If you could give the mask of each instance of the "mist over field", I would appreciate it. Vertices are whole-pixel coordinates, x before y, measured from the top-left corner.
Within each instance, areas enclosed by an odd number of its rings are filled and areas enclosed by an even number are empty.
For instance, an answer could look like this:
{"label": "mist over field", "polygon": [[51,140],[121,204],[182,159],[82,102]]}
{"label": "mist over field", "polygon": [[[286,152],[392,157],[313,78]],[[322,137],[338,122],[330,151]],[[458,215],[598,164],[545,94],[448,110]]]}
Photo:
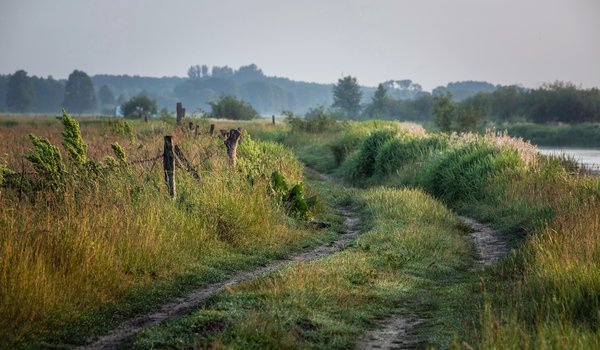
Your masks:
{"label": "mist over field", "polygon": [[384,0],[255,0],[128,0],[109,2],[85,0],[0,0],[0,349],[534,349],[600,349],[600,31],[600,3],[596,0],[425,0],[416,2]]}

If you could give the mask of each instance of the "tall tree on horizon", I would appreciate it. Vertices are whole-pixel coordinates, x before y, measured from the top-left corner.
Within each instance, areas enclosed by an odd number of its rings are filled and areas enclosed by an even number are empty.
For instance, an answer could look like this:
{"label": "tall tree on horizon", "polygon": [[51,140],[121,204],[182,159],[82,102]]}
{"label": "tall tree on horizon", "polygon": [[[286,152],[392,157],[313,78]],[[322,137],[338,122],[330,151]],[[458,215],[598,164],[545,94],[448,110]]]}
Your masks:
{"label": "tall tree on horizon", "polygon": [[387,90],[382,82],[380,83],[377,88],[373,96],[370,104],[366,108],[365,113],[371,117],[380,117],[388,113],[388,106],[390,103],[390,98],[387,94]]}
{"label": "tall tree on horizon", "polygon": [[339,79],[337,84],[333,87],[334,99],[333,107],[339,109],[342,113],[344,117],[349,118],[356,117],[360,111],[360,102],[362,95],[362,91],[361,91],[356,78],[351,76],[347,76]]}
{"label": "tall tree on horizon", "polygon": [[21,113],[34,111],[35,103],[35,95],[32,83],[25,70],[18,70],[9,78],[6,99],[6,105],[9,111]]}
{"label": "tall tree on horizon", "polygon": [[74,70],[69,76],[65,88],[65,93],[63,102],[63,106],[68,112],[75,113],[88,113],[96,111],[97,103],[96,94],[92,82],[90,78],[84,71]]}
{"label": "tall tree on horizon", "polygon": [[102,85],[98,92],[98,97],[100,104],[102,114],[114,114],[116,103],[115,96],[111,88],[107,85]]}

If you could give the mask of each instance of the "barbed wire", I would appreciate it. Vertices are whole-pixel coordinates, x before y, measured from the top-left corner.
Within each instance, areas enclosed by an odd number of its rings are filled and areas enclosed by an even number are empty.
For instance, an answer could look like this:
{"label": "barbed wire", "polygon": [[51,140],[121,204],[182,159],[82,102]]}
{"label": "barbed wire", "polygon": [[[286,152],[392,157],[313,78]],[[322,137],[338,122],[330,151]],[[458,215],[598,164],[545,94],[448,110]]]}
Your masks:
{"label": "barbed wire", "polygon": [[143,163],[149,162],[153,162],[160,159],[164,157],[164,154],[160,154],[156,156],[155,157],[143,159],[135,160],[128,162],[128,165],[142,164]]}

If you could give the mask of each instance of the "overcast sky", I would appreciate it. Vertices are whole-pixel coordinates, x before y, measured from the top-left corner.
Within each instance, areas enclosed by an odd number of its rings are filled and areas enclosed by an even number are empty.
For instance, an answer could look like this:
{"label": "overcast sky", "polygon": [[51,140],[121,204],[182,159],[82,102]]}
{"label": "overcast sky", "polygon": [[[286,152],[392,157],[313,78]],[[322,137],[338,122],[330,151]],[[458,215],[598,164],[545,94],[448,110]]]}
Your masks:
{"label": "overcast sky", "polygon": [[391,79],[412,79],[428,90],[451,81],[468,80],[483,80],[498,84],[521,84],[532,87],[555,80],[569,81],[585,87],[600,86],[600,0],[301,0],[164,0],[0,0],[0,73],[10,73],[23,68],[31,75],[52,75],[56,78],[66,78],[73,69],[81,69],[91,75],[100,73],[154,76],[185,76],[189,66],[195,64],[240,66],[255,62],[268,75],[284,76],[296,80],[332,83],[344,75],[355,75],[362,85],[373,85]]}

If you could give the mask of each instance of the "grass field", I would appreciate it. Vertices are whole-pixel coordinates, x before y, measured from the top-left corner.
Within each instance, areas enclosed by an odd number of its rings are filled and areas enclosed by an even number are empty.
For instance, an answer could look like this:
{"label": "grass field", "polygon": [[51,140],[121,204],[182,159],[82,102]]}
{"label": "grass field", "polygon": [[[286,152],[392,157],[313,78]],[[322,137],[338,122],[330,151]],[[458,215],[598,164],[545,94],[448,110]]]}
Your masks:
{"label": "grass field", "polygon": [[[472,345],[482,348],[597,348],[599,344],[599,299],[600,235],[599,218],[600,180],[584,175],[574,164],[564,160],[538,156],[533,145],[504,135],[490,134],[485,136],[428,134],[416,133],[397,123],[371,122],[350,124],[327,134],[289,134],[279,140],[294,149],[301,159],[317,169],[335,174],[358,186],[367,187],[382,185],[394,188],[410,187],[423,189],[457,211],[490,222],[511,236],[516,253],[491,270],[484,280],[485,302],[480,309],[480,321],[471,327],[476,340]],[[346,151],[342,160],[335,154],[340,147]]]}
{"label": "grass field", "polygon": [[[339,229],[316,231],[304,218],[293,215],[272,182],[272,172],[279,171],[290,185],[305,183],[306,197],[317,195],[313,215],[322,220],[340,222],[333,209],[339,205],[351,206],[363,218],[363,234],[351,247],[319,260],[294,264],[260,278],[236,285],[218,294],[195,313],[145,330],[123,345],[130,348],[351,348],[369,329],[378,327],[378,319],[394,315],[419,319],[410,340],[421,347],[450,348],[598,348],[600,311],[600,182],[567,160],[539,156],[531,144],[502,134],[454,135],[429,133],[415,124],[377,121],[335,123],[325,130],[299,131],[281,124],[217,122],[217,129],[242,126],[246,131],[235,170],[228,165],[222,140],[206,136],[209,122],[197,120],[204,132],[198,137],[168,121],[125,123],[122,119],[79,118],[80,134],[56,118],[28,118],[0,117],[2,147],[0,203],[0,348],[44,348],[80,344],[90,335],[103,333],[125,320],[207,284],[334,237]],[[515,251],[495,266],[482,271],[473,269],[474,250],[465,228],[454,212],[489,222],[508,236]],[[200,182],[181,169],[177,169],[177,200],[169,198],[161,167],[162,136],[170,133],[200,173]],[[337,184],[306,176],[297,156],[310,167],[338,178]]]}
{"label": "grass field", "polygon": [[[128,124],[119,119],[79,118],[82,139],[87,145],[86,166],[94,167],[98,173],[78,167],[78,163],[62,145],[65,128],[58,119],[37,118],[2,118],[0,132],[2,144],[0,212],[0,347],[45,347],[49,344],[80,343],[87,336],[114,327],[118,322],[207,283],[224,278],[235,270],[246,269],[331,237],[331,232],[316,232],[301,220],[288,216],[281,202],[270,190],[270,174],[278,169],[292,185],[302,181],[302,166],[290,152],[280,145],[244,137],[239,149],[238,167],[235,171],[229,168],[222,140],[208,137],[205,131],[197,140],[187,131],[162,122]],[[184,171],[176,171],[178,199],[171,201],[162,174],[162,160],[127,165],[104,159],[108,155],[114,156],[110,144],[117,141],[124,149],[127,162],[154,157],[162,152],[162,137],[171,133],[177,143],[200,172],[200,183]],[[62,154],[60,179],[49,178],[48,168],[40,169],[23,157],[34,150],[27,134],[47,138]]]}

